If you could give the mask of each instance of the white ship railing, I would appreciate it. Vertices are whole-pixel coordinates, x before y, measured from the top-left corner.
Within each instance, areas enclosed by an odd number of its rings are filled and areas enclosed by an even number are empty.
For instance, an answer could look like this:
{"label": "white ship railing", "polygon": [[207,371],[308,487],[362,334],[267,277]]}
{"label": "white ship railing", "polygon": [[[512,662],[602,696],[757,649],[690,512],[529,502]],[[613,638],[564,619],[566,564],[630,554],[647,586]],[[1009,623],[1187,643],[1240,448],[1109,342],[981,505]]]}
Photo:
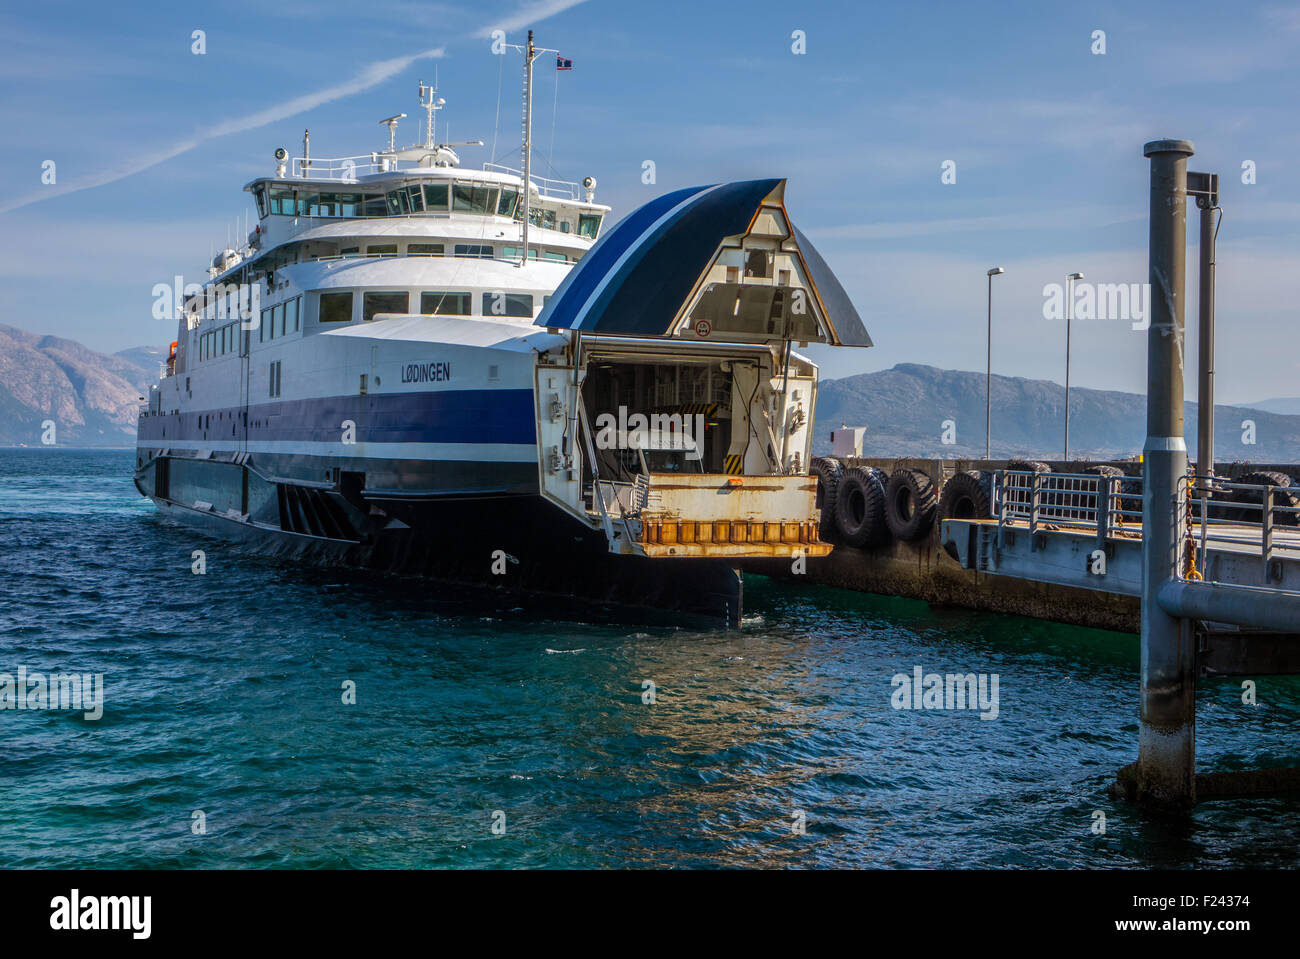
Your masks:
{"label": "white ship railing", "polygon": [[[546,198],[576,200],[580,199],[580,186],[577,182],[543,177],[532,175],[531,180],[537,187],[539,195]],[[522,182],[523,176],[522,171],[497,163],[489,162],[483,164],[483,170],[501,172],[517,176]]]}

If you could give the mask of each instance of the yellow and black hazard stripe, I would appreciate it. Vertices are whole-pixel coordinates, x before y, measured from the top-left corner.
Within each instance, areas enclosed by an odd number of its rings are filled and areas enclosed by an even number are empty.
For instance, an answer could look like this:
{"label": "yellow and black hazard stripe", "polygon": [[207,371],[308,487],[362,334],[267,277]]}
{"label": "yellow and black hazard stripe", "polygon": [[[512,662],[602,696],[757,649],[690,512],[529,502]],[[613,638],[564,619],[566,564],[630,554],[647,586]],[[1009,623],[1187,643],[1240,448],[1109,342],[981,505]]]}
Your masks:
{"label": "yellow and black hazard stripe", "polygon": [[729,475],[741,475],[743,468],[743,454],[728,454],[724,460],[724,472]]}
{"label": "yellow and black hazard stripe", "polygon": [[719,403],[692,403],[688,404],[681,404],[656,408],[653,412],[661,414],[676,414],[691,415],[702,414],[707,417],[713,416],[719,407]]}

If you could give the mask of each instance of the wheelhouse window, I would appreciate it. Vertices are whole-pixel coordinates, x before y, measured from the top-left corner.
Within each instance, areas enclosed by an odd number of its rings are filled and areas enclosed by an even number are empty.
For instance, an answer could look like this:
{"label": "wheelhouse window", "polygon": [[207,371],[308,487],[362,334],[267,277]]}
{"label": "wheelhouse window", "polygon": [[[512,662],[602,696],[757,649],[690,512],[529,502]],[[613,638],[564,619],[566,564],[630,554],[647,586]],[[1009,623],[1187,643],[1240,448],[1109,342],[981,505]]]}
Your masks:
{"label": "wheelhouse window", "polygon": [[578,235],[594,239],[597,237],[602,219],[602,215],[584,214],[580,214],[578,222]]}
{"label": "wheelhouse window", "polygon": [[454,245],[454,256],[461,257],[492,258],[494,254],[492,245],[460,244]]}
{"label": "wheelhouse window", "polygon": [[293,191],[281,189],[272,189],[270,193],[270,212],[274,215],[295,215],[295,200]]}
{"label": "wheelhouse window", "polygon": [[503,188],[500,194],[500,198],[497,207],[497,215],[507,217],[514,217],[517,205],[519,194],[517,190]]}
{"label": "wheelhouse window", "polygon": [[444,256],[444,244],[409,243],[407,247],[407,256]]}
{"label": "wheelhouse window", "polygon": [[264,187],[258,186],[253,191],[259,218],[265,218],[268,214],[266,191]]}
{"label": "wheelhouse window", "polygon": [[423,188],[426,212],[447,212],[449,205],[449,193],[448,184],[443,183],[425,184]]}
{"label": "wheelhouse window", "polygon": [[533,317],[533,298],[532,294],[507,293],[500,291],[493,291],[482,294],[482,315],[489,316]]}
{"label": "wheelhouse window", "polygon": [[349,292],[333,292],[320,294],[319,307],[319,323],[350,323],[352,319],[353,293]]}
{"label": "wheelhouse window", "polygon": [[420,305],[420,314],[431,315],[444,315],[467,316],[471,315],[471,294],[467,292],[456,292],[426,291],[421,294]]}
{"label": "wheelhouse window", "polygon": [[457,182],[454,186],[453,197],[453,211],[481,214],[487,214],[492,212],[496,209],[498,192],[497,188],[478,184]]}
{"label": "wheelhouse window", "polygon": [[385,313],[405,314],[409,312],[409,295],[405,292],[366,292],[363,297],[363,321],[372,321],[375,315]]}
{"label": "wheelhouse window", "polygon": [[353,217],[361,215],[363,210],[364,198],[363,194],[351,193],[338,194],[339,208],[339,215],[345,217]]}
{"label": "wheelhouse window", "polygon": [[542,228],[551,229],[555,229],[556,223],[556,211],[552,209],[535,208],[530,210],[529,218],[531,223]]}
{"label": "wheelhouse window", "polygon": [[386,198],[384,194],[376,194],[374,195],[366,195],[364,199],[363,210],[363,215],[367,217],[381,217],[387,215],[388,211]]}

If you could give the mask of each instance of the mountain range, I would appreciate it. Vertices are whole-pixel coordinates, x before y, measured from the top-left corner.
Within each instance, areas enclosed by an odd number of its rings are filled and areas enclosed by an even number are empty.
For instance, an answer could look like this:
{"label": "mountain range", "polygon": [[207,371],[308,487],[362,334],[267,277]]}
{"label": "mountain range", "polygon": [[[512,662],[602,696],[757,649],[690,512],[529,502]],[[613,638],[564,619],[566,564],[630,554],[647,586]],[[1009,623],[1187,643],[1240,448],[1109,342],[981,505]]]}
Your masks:
{"label": "mountain range", "polygon": [[[890,369],[824,381],[819,385],[814,453],[824,455],[831,450],[830,431],[842,424],[866,427],[862,453],[867,456],[976,457],[984,455],[986,414],[986,374],[948,370],[917,364],[899,364]],[[1063,456],[1065,390],[1053,381],[994,375],[991,390],[993,457],[1024,456],[1059,459]],[[1070,457],[1096,459],[1125,458],[1140,453],[1145,439],[1146,400],[1142,394],[1072,387],[1070,394]],[[1256,408],[1215,405],[1215,457],[1217,461],[1300,462],[1300,417]],[[1190,456],[1195,454],[1199,410],[1196,403],[1185,404],[1185,433]]]}
{"label": "mountain range", "polygon": [[[0,445],[41,446],[42,424],[51,419],[57,424],[57,446],[133,446],[138,400],[157,379],[165,354],[161,348],[139,347],[112,354],[98,353],[74,341],[0,325]],[[983,373],[947,370],[919,364],[900,364],[890,369],[821,381],[818,392],[814,454],[830,453],[830,431],[842,424],[865,427],[864,456],[980,457],[984,450],[986,379]],[[995,375],[992,380],[992,455],[999,457],[1018,455],[1057,459],[1062,454],[1064,390],[1057,382]],[[1071,454],[1094,459],[1128,457],[1141,451],[1145,432],[1145,399],[1141,394],[1075,388],[1071,389]],[[1285,411],[1298,400],[1278,399],[1256,408],[1216,406],[1216,458],[1221,461],[1300,462],[1300,416]],[[1186,433],[1190,453],[1195,454],[1197,405],[1189,402],[1186,409]]]}

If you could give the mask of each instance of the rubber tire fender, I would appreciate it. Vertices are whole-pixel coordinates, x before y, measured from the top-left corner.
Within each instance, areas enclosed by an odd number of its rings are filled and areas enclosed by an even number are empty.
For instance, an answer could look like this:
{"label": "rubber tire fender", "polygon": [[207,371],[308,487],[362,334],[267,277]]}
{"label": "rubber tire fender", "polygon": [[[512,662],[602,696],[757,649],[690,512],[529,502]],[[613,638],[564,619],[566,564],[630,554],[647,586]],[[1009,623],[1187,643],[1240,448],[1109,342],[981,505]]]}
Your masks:
{"label": "rubber tire fender", "polygon": [[[1277,507],[1300,507],[1300,489],[1295,489],[1293,478],[1284,473],[1273,471],[1259,471],[1244,475],[1238,482],[1250,485],[1270,485],[1283,488],[1274,491],[1274,513],[1273,520],[1276,525],[1295,526],[1300,524],[1300,514],[1278,510]],[[1262,505],[1262,491],[1233,490],[1232,495],[1233,502]],[[1245,508],[1240,510],[1237,518],[1242,521],[1251,522],[1260,522],[1262,510]]]}
{"label": "rubber tire fender", "polygon": [[821,510],[818,536],[824,542],[833,543],[837,541],[836,517],[838,488],[844,473],[843,465],[839,460],[832,458],[814,457],[811,462],[810,475],[817,477],[816,506]]}
{"label": "rubber tire fender", "polygon": [[861,548],[880,544],[888,540],[888,529],[885,517],[885,475],[879,469],[856,467],[846,470],[839,483],[836,506],[836,528],[842,542],[848,545]]}
{"label": "rubber tire fender", "polygon": [[940,495],[938,508],[940,517],[944,519],[985,519],[991,517],[991,502],[988,487],[981,473],[977,471],[956,472],[944,485]]}
{"label": "rubber tire fender", "polygon": [[885,495],[885,517],[890,530],[899,540],[914,541],[926,535],[933,525],[937,506],[937,499],[933,483],[925,472],[917,469],[898,469],[890,476]]}

